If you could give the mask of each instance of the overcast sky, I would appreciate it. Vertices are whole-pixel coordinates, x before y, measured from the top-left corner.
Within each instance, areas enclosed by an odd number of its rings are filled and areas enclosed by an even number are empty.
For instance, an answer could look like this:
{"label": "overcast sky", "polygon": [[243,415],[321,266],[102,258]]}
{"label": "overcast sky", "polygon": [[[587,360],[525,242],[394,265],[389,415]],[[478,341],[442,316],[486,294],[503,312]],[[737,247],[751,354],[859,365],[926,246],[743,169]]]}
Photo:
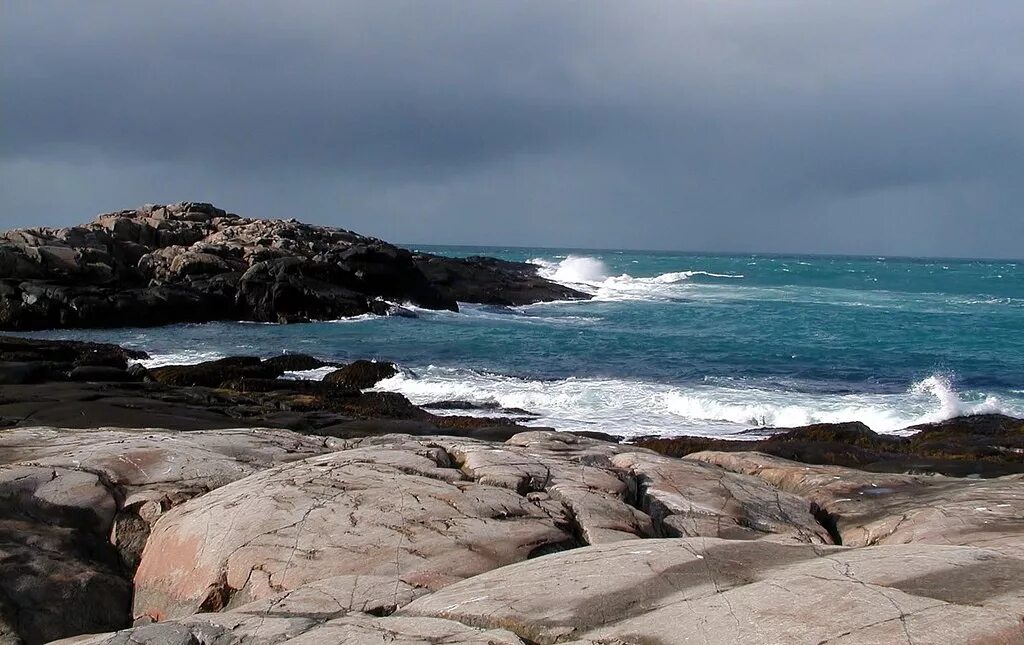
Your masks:
{"label": "overcast sky", "polygon": [[332,224],[402,242],[670,249],[1024,257],[1024,2],[879,0],[596,2],[369,1],[103,1],[4,0],[0,13],[0,217],[2,227],[83,222],[102,211],[182,200],[209,201],[239,214]]}

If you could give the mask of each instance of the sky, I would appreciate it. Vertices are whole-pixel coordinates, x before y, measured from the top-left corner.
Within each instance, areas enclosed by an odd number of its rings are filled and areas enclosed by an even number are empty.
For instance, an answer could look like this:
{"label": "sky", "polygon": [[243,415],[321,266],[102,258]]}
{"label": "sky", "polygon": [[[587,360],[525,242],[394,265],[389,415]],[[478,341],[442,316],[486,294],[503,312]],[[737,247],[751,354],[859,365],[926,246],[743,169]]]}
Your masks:
{"label": "sky", "polygon": [[286,217],[347,228],[396,242],[757,252],[788,252],[1021,258],[1024,244],[1024,3],[901,0],[811,1],[430,1],[96,0],[91,1],[5,0],[0,11],[0,227],[66,225],[88,221],[99,213],[153,203],[208,201],[243,216]]}

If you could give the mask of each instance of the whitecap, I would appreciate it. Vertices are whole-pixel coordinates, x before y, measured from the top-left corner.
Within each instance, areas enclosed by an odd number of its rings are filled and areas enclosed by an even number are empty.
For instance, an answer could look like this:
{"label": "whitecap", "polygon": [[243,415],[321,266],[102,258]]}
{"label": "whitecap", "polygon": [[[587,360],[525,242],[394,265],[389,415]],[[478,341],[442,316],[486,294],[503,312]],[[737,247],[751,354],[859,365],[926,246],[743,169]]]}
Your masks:
{"label": "whitecap", "polygon": [[570,378],[551,381],[534,380],[463,369],[430,366],[420,369],[406,370],[378,384],[377,389],[402,393],[417,404],[440,400],[463,400],[478,404],[525,409],[541,415],[525,423],[529,425],[551,426],[561,430],[596,430],[624,436],[693,434],[711,436],[727,436],[756,427],[792,427],[815,423],[862,422],[877,432],[896,433],[912,425],[934,422],[962,415],[996,412],[1024,417],[1024,401],[1004,402],[981,393],[958,393],[947,375],[935,375],[914,384],[906,392],[841,394],[808,393],[763,386],[751,387],[739,382],[711,380],[684,386],[613,378]]}
{"label": "whitecap", "polygon": [[733,280],[745,278],[742,274],[718,273],[700,270],[689,270],[668,272],[648,277],[635,277],[629,274],[611,275],[606,264],[596,257],[570,255],[558,262],[538,257],[529,261],[539,267],[538,272],[541,276],[588,293],[597,301],[646,300],[667,300],[683,296],[690,280],[696,276],[708,278]]}

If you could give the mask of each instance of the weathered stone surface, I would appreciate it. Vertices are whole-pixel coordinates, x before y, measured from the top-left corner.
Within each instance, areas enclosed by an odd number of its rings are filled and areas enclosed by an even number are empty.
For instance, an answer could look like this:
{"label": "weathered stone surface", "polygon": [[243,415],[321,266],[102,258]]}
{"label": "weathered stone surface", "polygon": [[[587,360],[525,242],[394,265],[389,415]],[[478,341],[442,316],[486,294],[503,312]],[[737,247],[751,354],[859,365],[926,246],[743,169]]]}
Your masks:
{"label": "weathered stone surface", "polygon": [[90,430],[80,431],[43,427],[0,430],[0,635],[7,631],[11,642],[37,643],[78,633],[114,629],[130,623],[131,595],[130,578],[153,522],[166,510],[190,498],[271,465],[327,451],[331,442],[284,431],[251,430],[196,432],[185,434],[156,431]]}
{"label": "weathered stone surface", "polygon": [[905,543],[982,546],[1018,557],[1024,557],[1024,478],[1018,475],[989,479],[978,479],[869,473],[841,467],[808,465],[758,453],[703,452],[689,455],[689,459],[715,464],[735,472],[756,476],[774,487],[809,499],[828,514],[844,545],[855,546]]}
{"label": "weathered stone surface", "polygon": [[536,551],[573,540],[560,521],[513,491],[467,481],[440,446],[404,439],[388,445],[371,444],[260,472],[169,511],[158,523],[147,544],[136,578],[135,615],[161,618],[185,616],[199,610],[239,606],[328,577],[348,575],[389,576],[394,582],[432,589],[529,557]]}
{"label": "weathered stone surface", "polygon": [[791,493],[782,492],[767,484],[747,476],[737,475],[707,464],[643,453],[624,453],[612,457],[612,463],[632,474],[639,483],[638,494],[642,509],[651,516],[660,534],[673,537],[717,537],[733,539],[756,539],[771,535],[807,543],[830,544],[834,541],[813,515],[810,503],[805,499]]}
{"label": "weathered stone surface", "polygon": [[514,304],[589,296],[538,277],[534,266],[487,259],[459,260],[413,253],[382,241],[339,229],[302,224],[294,220],[261,220],[240,217],[204,203],[193,202],[106,213],[87,225],[63,229],[41,228],[5,231],[0,239],[0,328],[21,330],[60,327],[104,327],[245,319],[269,322],[294,322],[370,313],[387,314],[393,309],[389,302],[410,302],[425,308],[457,310],[456,297],[478,302],[502,301]]}
{"label": "weathered stone surface", "polygon": [[104,538],[116,511],[116,499],[96,474],[66,468],[0,465],[0,638],[9,643],[39,643],[76,633],[114,629],[124,624],[128,615],[132,587],[122,573],[117,552]]}
{"label": "weathered stone surface", "polygon": [[241,610],[216,614],[204,614],[172,622],[147,625],[116,633],[81,637],[58,641],[62,645],[273,645],[284,643],[291,645],[320,645],[326,643],[353,645],[380,645],[384,643],[415,645],[433,644],[442,645],[524,645],[512,632],[501,629],[477,629],[452,621],[430,618],[378,617],[362,614],[350,614],[327,620],[277,612],[255,614]]}
{"label": "weathered stone surface", "polygon": [[1019,560],[982,548],[923,545],[886,546],[861,549],[757,541],[687,538],[627,542],[587,547],[491,571],[413,601],[395,615],[440,617],[483,628],[500,626],[533,643],[826,643],[982,643],[1017,642],[1024,637],[1020,620],[1024,605]]}
{"label": "weathered stone surface", "polygon": [[552,509],[562,505],[571,518],[582,542],[591,544],[651,536],[653,532],[650,518],[629,504],[635,493],[632,481],[622,477],[609,458],[619,452],[636,448],[598,441],[570,434],[546,431],[533,431],[516,434],[504,445],[442,442],[464,473],[480,483],[507,488],[524,495],[532,494],[535,502],[550,504]]}

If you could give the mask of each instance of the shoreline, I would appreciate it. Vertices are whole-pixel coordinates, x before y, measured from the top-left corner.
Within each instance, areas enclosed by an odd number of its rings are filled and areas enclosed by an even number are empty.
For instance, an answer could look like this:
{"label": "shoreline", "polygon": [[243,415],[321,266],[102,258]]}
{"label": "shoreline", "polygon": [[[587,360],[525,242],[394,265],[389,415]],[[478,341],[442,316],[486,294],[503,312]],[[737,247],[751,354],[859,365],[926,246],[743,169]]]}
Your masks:
{"label": "shoreline", "polygon": [[[397,369],[389,363],[328,364],[312,356],[244,357],[149,369],[128,364],[145,356],[111,345],[0,337],[0,545],[0,590],[0,635],[19,645],[72,637],[64,645],[114,645],[125,642],[207,642],[271,645],[300,636],[311,642],[375,642],[386,635],[402,642],[525,645],[544,643],[674,642],[675,635],[706,629],[709,642],[817,642],[848,634],[860,642],[891,642],[906,633],[922,643],[955,625],[963,643],[1018,643],[1024,592],[1016,572],[1024,569],[1024,420],[992,415],[959,418],[922,429],[911,439],[879,435],[858,424],[824,424],[743,443],[694,437],[622,443],[618,437],[521,427],[511,418],[443,417],[411,404],[402,396],[365,390]],[[333,369],[323,382],[280,379],[287,370]],[[872,602],[880,593],[904,606],[932,607],[901,627],[906,610]],[[737,612],[757,616],[756,627],[714,622]],[[437,405],[457,410],[466,403],[451,400]],[[792,608],[828,606],[795,616]],[[655,592],[659,603],[635,602]],[[54,589],[54,579],[77,581]]]}

